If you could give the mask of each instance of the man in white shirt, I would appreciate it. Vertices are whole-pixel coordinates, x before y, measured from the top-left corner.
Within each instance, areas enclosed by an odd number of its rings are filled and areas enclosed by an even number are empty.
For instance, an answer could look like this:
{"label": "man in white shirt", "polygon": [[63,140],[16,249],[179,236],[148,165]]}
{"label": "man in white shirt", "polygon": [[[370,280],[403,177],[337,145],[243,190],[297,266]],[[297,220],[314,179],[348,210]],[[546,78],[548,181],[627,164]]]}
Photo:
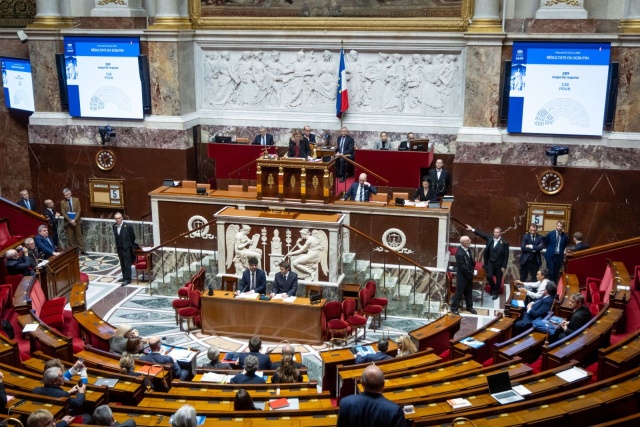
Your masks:
{"label": "man in white shirt", "polygon": [[548,281],[547,277],[548,273],[547,269],[542,269],[537,271],[536,277],[537,281],[535,282],[523,282],[519,280],[516,280],[515,283],[518,287],[522,287],[526,290],[527,298],[527,302],[531,301],[535,301],[543,296],[546,285]]}

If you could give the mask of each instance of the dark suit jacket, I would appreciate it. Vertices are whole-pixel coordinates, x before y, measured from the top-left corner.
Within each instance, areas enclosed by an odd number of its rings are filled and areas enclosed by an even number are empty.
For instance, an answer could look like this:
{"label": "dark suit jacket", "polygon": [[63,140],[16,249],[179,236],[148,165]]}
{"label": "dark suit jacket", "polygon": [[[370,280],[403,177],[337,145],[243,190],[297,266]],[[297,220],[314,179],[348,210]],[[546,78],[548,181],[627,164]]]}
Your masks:
{"label": "dark suit jacket", "polygon": [[57,386],[53,386],[45,385],[46,386],[37,387],[33,389],[33,393],[35,394],[58,398],[59,397],[69,397],[69,409],[72,410],[81,408],[85,401],[85,395],[80,393],[76,394],[76,397],[71,397],[69,393]]}
{"label": "dark suit jacket", "polygon": [[178,363],[168,356],[163,355],[159,353],[151,352],[141,357],[140,360],[146,361],[158,364],[171,364],[174,377],[184,381],[188,377],[189,373],[187,370],[181,368]]}
{"label": "dark suit jacket", "polygon": [[[261,294],[266,294],[266,275],[264,271],[258,268],[255,273],[255,292]],[[251,282],[251,271],[248,269],[243,272],[242,277],[238,284],[238,290],[241,292],[247,292],[250,290]]]}
{"label": "dark suit jacket", "polygon": [[55,228],[57,229],[57,219],[55,216],[55,210],[53,209],[46,208],[43,213],[48,219],[48,225],[50,229]]}
{"label": "dark suit jacket", "polygon": [[354,140],[351,136],[347,135],[345,138],[345,142],[341,152],[340,150],[341,146],[342,136],[338,136],[337,141],[336,139],[337,145],[336,154],[349,154],[351,160],[354,160],[354,153],[355,145]]}
{"label": "dark suit jacket", "polygon": [[590,247],[591,246],[582,242],[580,242],[575,245],[573,245],[566,248],[574,252],[582,250],[589,249]]}
{"label": "dark suit jacket", "polygon": [[114,237],[116,244],[117,250],[127,251],[131,252],[132,259],[135,258],[134,250],[137,245],[135,233],[133,227],[123,222],[121,228],[121,235],[118,239],[117,230],[117,225],[115,224],[112,225],[112,229]]}
{"label": "dark suit jacket", "polygon": [[269,355],[264,354],[257,352],[249,352],[247,353],[238,353],[238,363],[240,367],[244,367],[245,358],[249,355],[253,355],[258,357],[259,364],[258,369],[263,370],[269,370],[273,369]]}
{"label": "dark suit jacket", "polygon": [[274,280],[273,288],[272,292],[276,294],[283,293],[287,293],[288,296],[295,296],[297,291],[298,283],[298,277],[295,272],[289,271],[287,275],[287,279],[285,283],[284,277],[281,272],[276,273]]}
{"label": "dark suit jacket", "polygon": [[553,302],[555,298],[554,296],[547,295],[541,298],[540,298],[534,302],[530,310],[524,313],[522,320],[523,323],[530,327],[533,323],[535,319],[544,317],[548,314],[551,309]]}
{"label": "dark suit jacket", "polygon": [[[37,213],[37,206],[35,200],[31,198],[29,198],[30,210],[32,211],[36,211]],[[22,197],[20,200],[15,203],[18,204],[18,205],[26,209],[27,209],[27,207],[24,199]]]}
{"label": "dark suit jacket", "polygon": [[490,255],[492,251],[498,251],[497,257],[495,263],[501,265],[502,268],[506,268],[509,255],[509,245],[505,240],[501,238],[499,242],[494,249],[493,244],[493,236],[485,233],[479,230],[475,229],[474,233],[487,241],[485,248],[484,255],[484,265],[487,266],[490,264]]}
{"label": "dark suit jacket", "polygon": [[[350,186],[349,190],[345,193],[344,200],[348,200],[349,198],[354,201],[356,200],[359,189],[359,182],[355,182]],[[364,200],[362,201],[368,202],[370,198],[370,193],[377,194],[377,187],[370,185],[364,187],[363,192]]]}
{"label": "dark suit jacket", "polygon": [[424,190],[424,189],[421,185],[415,192],[412,200],[420,199],[418,200],[421,201],[430,201],[438,199],[435,191],[434,188],[430,186],[427,193],[425,195]]}
{"label": "dark suit jacket", "polygon": [[[525,265],[530,259],[535,258],[537,265],[541,265],[541,252],[544,247],[543,237],[537,233],[533,239],[530,233],[524,233],[521,243],[521,249],[522,253],[520,259],[520,266]],[[533,245],[532,249],[525,247],[528,245]]]}
{"label": "dark suit jacket", "polygon": [[259,376],[253,375],[247,375],[242,373],[236,375],[231,379],[230,384],[265,384],[266,382],[264,378]]}
{"label": "dark suit jacket", "polygon": [[340,401],[337,427],[404,427],[407,425],[403,411],[401,406],[385,398],[382,394],[366,392],[360,394],[352,395],[346,397]]}
{"label": "dark suit jacket", "polygon": [[[309,157],[311,153],[311,148],[310,150],[309,142],[304,139],[301,139],[299,147],[299,153],[298,158],[305,158]],[[293,158],[295,151],[295,144],[293,140],[290,140],[289,144],[288,157]]]}
{"label": "dark suit jacket", "polygon": [[305,140],[309,143],[314,144],[316,143],[316,138],[315,134],[311,133],[307,139],[307,136],[303,134],[303,140]]}
{"label": "dark suit jacket", "polygon": [[471,286],[474,274],[475,261],[471,257],[471,252],[468,256],[462,247],[458,247],[455,257],[457,266],[456,286]]}
{"label": "dark suit jacket", "polygon": [[579,329],[591,320],[592,316],[590,311],[584,304],[574,312],[569,320],[566,331],[560,333],[561,338],[571,334]]}
{"label": "dark suit jacket", "polygon": [[12,275],[18,274],[25,275],[31,275],[31,270],[29,269],[30,265],[22,256],[16,259],[6,259],[6,266],[9,274]]}
{"label": "dark suit jacket", "polygon": [[53,252],[55,252],[55,248],[53,246],[53,242],[50,237],[51,243],[44,238],[39,234],[34,237],[34,241],[37,248],[41,251],[43,259],[46,259],[53,255]]}
{"label": "dark suit jacket", "polygon": [[428,176],[431,180],[431,185],[435,190],[437,195],[441,196],[450,192],[451,178],[449,172],[443,168],[440,175],[440,179],[438,179],[437,174],[437,169],[434,168],[428,171]]}
{"label": "dark suit jacket", "polygon": [[[545,255],[545,259],[550,260],[555,254],[555,250],[557,243],[557,230],[553,230],[548,232],[544,239],[544,245],[546,249]],[[566,233],[562,232],[560,235],[560,239],[559,254],[563,255],[568,241],[568,237]]]}
{"label": "dark suit jacket", "polygon": [[363,356],[359,354],[356,357],[355,362],[356,364],[373,362],[386,360],[391,359],[394,357],[390,356],[384,352],[379,351],[373,354],[367,354]]}
{"label": "dark suit jacket", "polygon": [[[274,145],[274,142],[273,135],[268,133],[265,136],[266,141],[266,145]],[[261,145],[261,141],[262,135],[258,134],[254,139],[252,143],[254,145]]]}

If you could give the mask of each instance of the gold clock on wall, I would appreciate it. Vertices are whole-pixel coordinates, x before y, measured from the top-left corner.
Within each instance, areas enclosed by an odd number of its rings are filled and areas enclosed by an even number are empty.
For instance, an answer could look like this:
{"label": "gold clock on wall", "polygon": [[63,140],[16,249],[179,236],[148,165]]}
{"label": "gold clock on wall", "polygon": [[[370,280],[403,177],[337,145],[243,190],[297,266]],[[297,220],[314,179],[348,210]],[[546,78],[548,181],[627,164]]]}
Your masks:
{"label": "gold clock on wall", "polygon": [[96,155],[96,162],[98,167],[102,170],[107,171],[113,169],[115,165],[115,157],[114,153],[110,150],[105,149],[99,151]]}
{"label": "gold clock on wall", "polygon": [[545,170],[538,178],[538,184],[541,191],[545,194],[550,195],[554,195],[559,193],[563,189],[564,185],[564,177],[560,172],[552,170]]}

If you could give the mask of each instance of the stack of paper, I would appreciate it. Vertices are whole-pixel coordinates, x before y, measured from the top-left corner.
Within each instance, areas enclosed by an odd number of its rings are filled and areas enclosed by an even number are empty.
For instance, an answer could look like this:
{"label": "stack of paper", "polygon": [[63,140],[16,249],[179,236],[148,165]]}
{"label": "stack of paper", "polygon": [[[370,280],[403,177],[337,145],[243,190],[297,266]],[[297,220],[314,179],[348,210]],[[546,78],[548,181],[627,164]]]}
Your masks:
{"label": "stack of paper", "polygon": [[556,375],[561,378],[567,382],[572,382],[587,377],[589,373],[577,367],[572,368],[558,373]]}
{"label": "stack of paper", "polygon": [[453,399],[448,399],[447,402],[453,409],[458,409],[472,406],[471,402],[464,398],[457,398]]}
{"label": "stack of paper", "polygon": [[201,381],[204,382],[210,382],[215,383],[224,384],[229,382],[229,376],[224,374],[220,374],[212,372],[207,372],[203,374]]}

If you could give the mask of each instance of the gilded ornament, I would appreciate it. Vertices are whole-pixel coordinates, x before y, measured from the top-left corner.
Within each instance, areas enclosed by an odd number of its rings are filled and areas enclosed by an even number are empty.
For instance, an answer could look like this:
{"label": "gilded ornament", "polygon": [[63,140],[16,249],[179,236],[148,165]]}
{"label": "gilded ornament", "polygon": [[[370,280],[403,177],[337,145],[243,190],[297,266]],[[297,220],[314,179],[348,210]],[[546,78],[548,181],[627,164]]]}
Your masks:
{"label": "gilded ornament", "polygon": [[275,181],[273,176],[274,175],[270,173],[267,178],[267,183],[270,189],[272,188],[275,183]]}
{"label": "gilded ornament", "polygon": [[319,185],[319,181],[316,175],[314,175],[312,179],[312,185],[315,191],[316,190],[317,192],[317,188]]}

